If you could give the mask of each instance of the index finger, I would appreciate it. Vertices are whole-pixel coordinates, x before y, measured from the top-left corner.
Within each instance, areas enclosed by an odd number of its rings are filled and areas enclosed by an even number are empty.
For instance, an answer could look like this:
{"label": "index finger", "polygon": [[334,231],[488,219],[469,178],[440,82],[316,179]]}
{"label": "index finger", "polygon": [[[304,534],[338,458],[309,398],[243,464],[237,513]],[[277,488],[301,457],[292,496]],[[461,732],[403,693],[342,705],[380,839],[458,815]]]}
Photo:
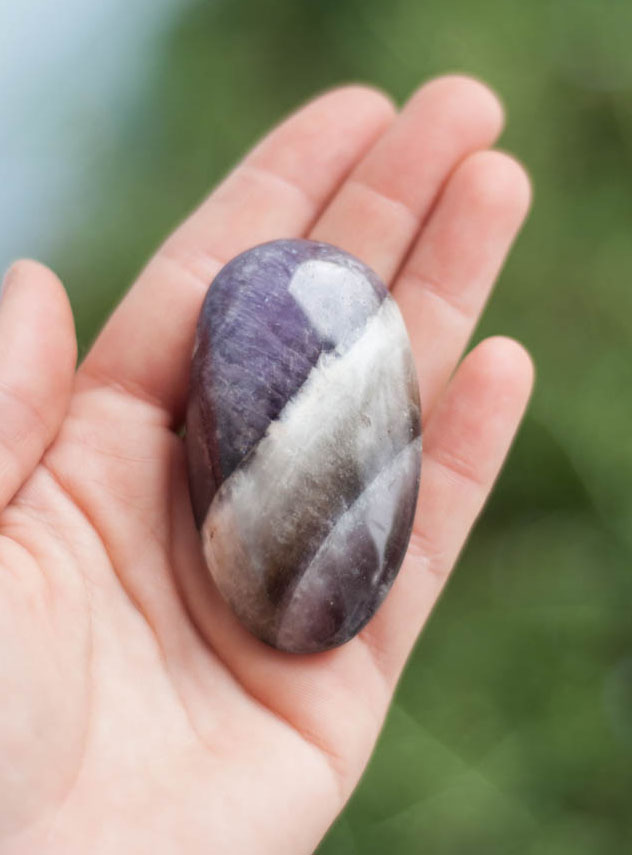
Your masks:
{"label": "index finger", "polygon": [[168,421],[178,421],[187,391],[189,366],[197,316],[208,285],[227,259],[256,244],[281,237],[296,237],[304,234],[347,173],[393,119],[394,107],[384,95],[370,88],[351,86],[329,92],[306,105],[269,134],[170,237],[151,260],[105,326],[79,370],[79,384],[112,386],[152,404],[164,412]]}

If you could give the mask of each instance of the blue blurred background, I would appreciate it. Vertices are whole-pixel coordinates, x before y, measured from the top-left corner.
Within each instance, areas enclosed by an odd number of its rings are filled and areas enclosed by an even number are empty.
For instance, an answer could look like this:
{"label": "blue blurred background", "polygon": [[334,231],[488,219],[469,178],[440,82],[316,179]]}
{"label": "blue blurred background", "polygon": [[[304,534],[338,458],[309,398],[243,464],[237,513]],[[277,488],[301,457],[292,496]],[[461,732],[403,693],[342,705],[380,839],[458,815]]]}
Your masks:
{"label": "blue blurred background", "polygon": [[0,265],[26,254],[53,265],[71,292],[82,351],[155,245],[258,137],[285,113],[319,90],[344,81],[366,81],[386,89],[401,102],[424,78],[450,70],[479,75],[499,91],[507,107],[508,128],[500,144],[523,159],[534,178],[535,206],[477,336],[500,332],[516,336],[532,350],[540,377],[531,408],[499,486],[408,666],[375,756],[359,789],[320,849],[320,855],[425,852],[434,855],[605,855],[632,851],[632,476],[632,49],[632,4],[627,0],[454,0],[450,3],[412,0],[138,0],[64,1],[27,0],[0,4],[0,180],[1,194]]}

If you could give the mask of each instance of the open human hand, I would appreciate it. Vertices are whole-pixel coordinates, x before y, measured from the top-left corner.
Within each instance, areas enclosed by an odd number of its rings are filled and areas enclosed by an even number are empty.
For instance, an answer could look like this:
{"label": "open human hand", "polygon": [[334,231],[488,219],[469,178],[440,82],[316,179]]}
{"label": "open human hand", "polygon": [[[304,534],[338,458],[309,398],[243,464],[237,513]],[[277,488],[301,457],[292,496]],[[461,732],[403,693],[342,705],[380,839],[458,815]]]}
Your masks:
{"label": "open human hand", "polygon": [[[502,109],[487,88],[468,78],[446,77],[422,86],[397,116],[385,96],[365,87],[347,87],[325,94],[297,112],[266,137],[162,246],[114,313],[78,370],[71,311],[64,290],[51,272],[34,262],[17,262],[7,275],[0,316],[0,855],[267,853],[311,853],[351,793],[370,755],[402,668],[498,472],[526,404],[532,381],[531,361],[519,345],[505,337],[484,340],[456,367],[499,268],[529,205],[529,186],[523,169],[507,155],[489,150],[502,128]],[[424,458],[418,509],[407,557],[383,608],[353,641],[329,652],[300,657],[273,650],[246,632],[219,597],[204,565],[189,502],[181,428],[196,319],[207,286],[226,260],[259,242],[302,235],[339,245],[369,264],[391,286],[408,328],[420,380],[424,425]]]}

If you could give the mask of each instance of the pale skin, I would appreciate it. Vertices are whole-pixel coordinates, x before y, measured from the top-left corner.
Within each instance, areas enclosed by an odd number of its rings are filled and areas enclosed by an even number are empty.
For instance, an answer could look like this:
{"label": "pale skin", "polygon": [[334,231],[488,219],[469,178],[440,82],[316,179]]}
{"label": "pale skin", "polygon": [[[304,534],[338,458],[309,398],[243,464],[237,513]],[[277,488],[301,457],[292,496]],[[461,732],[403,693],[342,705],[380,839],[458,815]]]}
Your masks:
{"label": "pale skin", "polygon": [[[8,271],[0,306],[0,851],[4,855],[266,853],[311,853],[359,781],[382,724],[400,673],[499,471],[527,402],[532,382],[531,361],[521,346],[506,337],[488,338],[458,363],[508,249],[529,207],[529,181],[515,159],[491,149],[502,128],[502,108],[488,88],[465,77],[445,77],[422,86],[398,114],[386,96],[369,88],[350,86],[319,96],[270,133],[166,241],[121,302],[78,370],[72,314],[64,289],[48,268],[21,260]],[[196,317],[207,286],[226,260],[259,242],[294,235],[329,241],[359,256],[389,283],[408,327],[420,380],[424,420],[424,456],[420,497],[411,544],[397,581],[381,610],[356,639],[336,650],[306,657],[276,652],[245,632],[216,593],[205,569],[189,503],[181,427]]]}

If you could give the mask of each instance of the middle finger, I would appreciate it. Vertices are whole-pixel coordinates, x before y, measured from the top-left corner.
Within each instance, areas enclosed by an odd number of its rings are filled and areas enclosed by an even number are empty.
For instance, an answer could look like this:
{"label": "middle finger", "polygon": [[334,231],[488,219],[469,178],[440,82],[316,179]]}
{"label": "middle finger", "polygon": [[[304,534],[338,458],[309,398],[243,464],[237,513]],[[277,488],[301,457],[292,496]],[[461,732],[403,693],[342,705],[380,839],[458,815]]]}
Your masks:
{"label": "middle finger", "polygon": [[489,147],[499,135],[503,120],[502,108],[494,94],[485,86],[471,78],[452,76],[434,80],[423,86],[408,102],[397,121],[372,148],[354,170],[314,226],[308,237],[334,244],[355,255],[375,270],[387,284],[392,280],[434,201],[451,172],[470,152]]}

